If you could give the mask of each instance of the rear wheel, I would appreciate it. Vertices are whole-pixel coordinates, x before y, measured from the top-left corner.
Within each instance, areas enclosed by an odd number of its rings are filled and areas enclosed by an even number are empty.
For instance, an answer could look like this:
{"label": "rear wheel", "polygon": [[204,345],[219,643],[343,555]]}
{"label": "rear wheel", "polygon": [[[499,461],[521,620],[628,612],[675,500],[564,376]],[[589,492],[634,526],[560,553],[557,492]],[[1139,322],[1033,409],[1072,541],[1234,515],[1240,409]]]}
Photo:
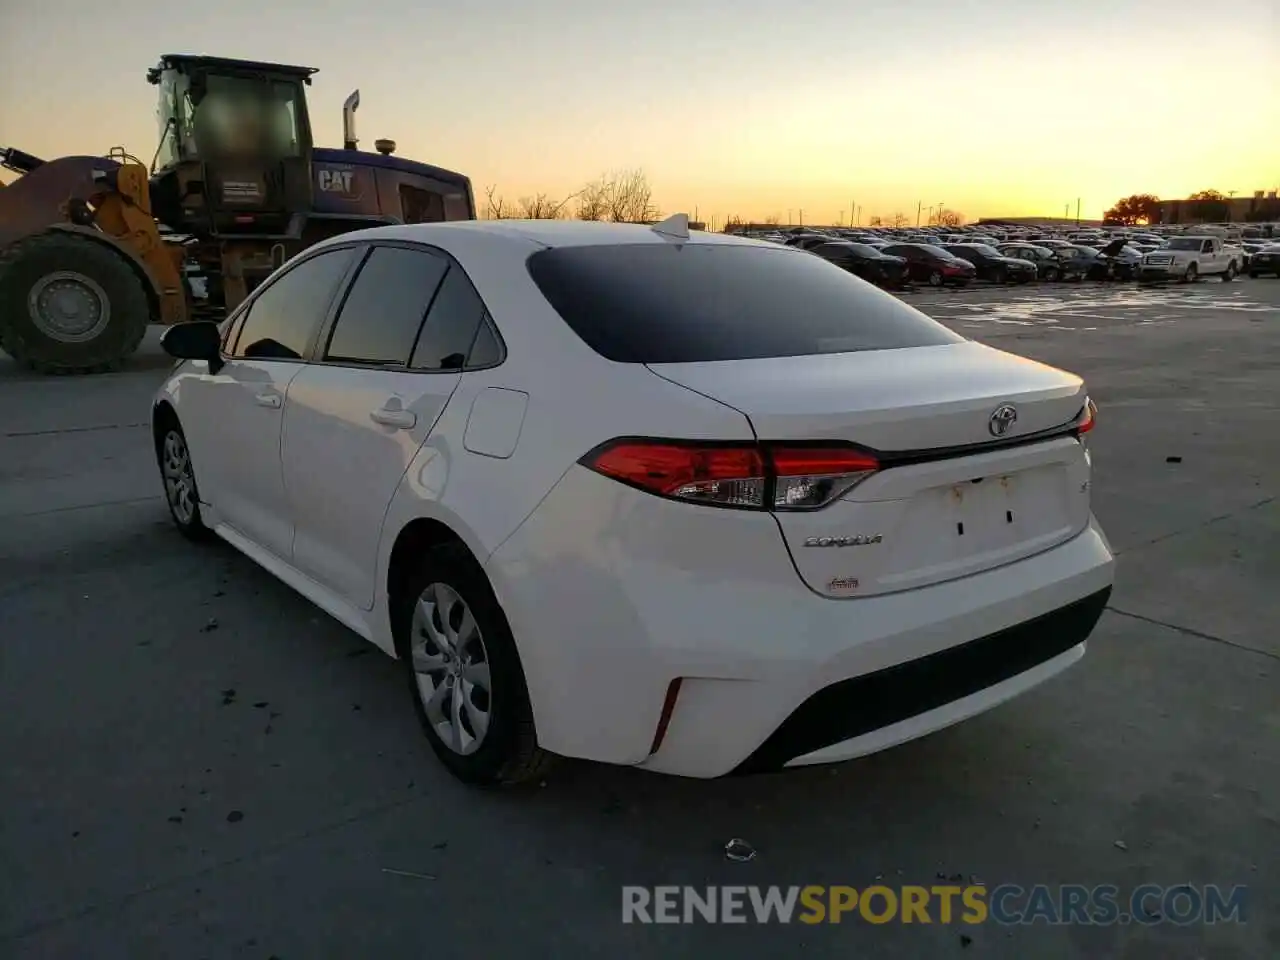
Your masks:
{"label": "rear wheel", "polygon": [[431,549],[417,566],[404,578],[392,600],[399,649],[420,722],[437,757],[458,779],[480,786],[512,785],[538,777],[548,770],[554,757],[538,747],[529,695],[515,643],[502,610],[482,569],[461,544],[447,544]]}
{"label": "rear wheel", "polygon": [[0,343],[20,364],[40,372],[69,374],[99,372],[113,368],[137,349],[149,320],[150,304],[143,284],[125,258],[101,242],[72,233],[52,231],[17,242],[0,256]]}
{"label": "rear wheel", "polygon": [[1237,272],[1235,262],[1230,262],[1226,270],[1222,275],[1222,282],[1233,282]]}
{"label": "rear wheel", "polygon": [[1061,276],[1059,270],[1055,267],[1049,267],[1044,274],[1044,280],[1048,282],[1055,282],[1059,280]]}
{"label": "rear wheel", "polygon": [[938,287],[942,287],[944,280],[942,273],[936,269],[930,272],[928,279],[929,286]]}

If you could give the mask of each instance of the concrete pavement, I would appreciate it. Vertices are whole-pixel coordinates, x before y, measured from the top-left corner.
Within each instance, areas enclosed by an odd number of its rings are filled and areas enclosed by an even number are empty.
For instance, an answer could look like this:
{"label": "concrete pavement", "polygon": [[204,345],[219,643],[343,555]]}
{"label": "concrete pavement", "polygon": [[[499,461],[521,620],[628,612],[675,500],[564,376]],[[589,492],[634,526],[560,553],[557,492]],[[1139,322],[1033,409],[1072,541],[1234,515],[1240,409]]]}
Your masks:
{"label": "concrete pavement", "polygon": [[[1084,374],[1102,411],[1093,438],[1096,510],[1121,557],[1118,586],[1081,665],[1025,698],[925,740],[842,766],[715,782],[685,781],[586,764],[564,763],[545,785],[516,793],[475,793],[452,782],[429,755],[395,665],[226,546],[193,547],[169,529],[146,430],[148,398],[168,364],[153,339],[127,373],[70,379],[25,377],[0,358],[0,956],[19,958],[252,958],[665,956],[951,957],[1245,960],[1280,955],[1280,483],[1280,280],[1144,289],[1095,285],[912,295],[909,301],[969,336]],[[1012,927],[944,925],[622,926],[622,884],[933,884],[938,874],[995,883],[1248,884],[1248,923],[1213,926]],[[751,863],[728,863],[720,850],[730,837],[746,838],[760,853]]]}

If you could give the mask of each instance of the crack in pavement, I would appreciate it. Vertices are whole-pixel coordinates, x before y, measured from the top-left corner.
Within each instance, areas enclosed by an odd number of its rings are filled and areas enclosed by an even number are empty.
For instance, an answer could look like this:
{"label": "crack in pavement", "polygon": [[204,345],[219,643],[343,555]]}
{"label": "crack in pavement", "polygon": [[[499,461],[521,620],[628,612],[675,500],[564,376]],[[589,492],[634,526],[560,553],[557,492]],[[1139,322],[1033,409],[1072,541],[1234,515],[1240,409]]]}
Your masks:
{"label": "crack in pavement", "polygon": [[415,788],[409,791],[407,796],[385,802],[327,823],[320,824],[289,838],[265,845],[240,855],[222,860],[201,868],[147,884],[140,888],[110,899],[88,904],[51,917],[30,922],[12,931],[0,934],[0,943],[13,943],[104,911],[117,911],[143,896],[174,887],[198,878],[207,876],[233,866],[254,862],[310,839],[334,832],[344,827],[408,805],[421,798],[421,791]]}
{"label": "crack in pavement", "polygon": [[33,437],[40,436],[52,436],[64,434],[81,433],[111,430],[135,429],[152,426],[149,422],[137,422],[139,423],[116,424],[108,424],[95,426],[58,428],[39,430],[7,432],[0,435],[0,439]]}
{"label": "crack in pavement", "polygon": [[1208,526],[1234,517],[1254,509],[1268,505],[1276,500],[1276,496],[1270,496],[1232,512],[1212,517],[1193,526],[1167,533],[1127,548],[1113,550],[1113,554],[1117,557],[1158,544],[1173,538],[1198,531]]}
{"label": "crack in pavement", "polygon": [[5,516],[0,515],[3,519],[12,520],[17,520],[73,511],[97,509],[106,507],[130,505],[165,499],[162,495],[156,494],[143,497],[115,500],[53,508]]}
{"label": "crack in pavement", "polygon": [[1216,643],[1236,649],[1253,653],[1280,662],[1280,654],[1260,649],[1200,631],[1144,615],[1123,610],[1108,604],[1106,609],[1119,615],[1168,628],[1183,634]]}

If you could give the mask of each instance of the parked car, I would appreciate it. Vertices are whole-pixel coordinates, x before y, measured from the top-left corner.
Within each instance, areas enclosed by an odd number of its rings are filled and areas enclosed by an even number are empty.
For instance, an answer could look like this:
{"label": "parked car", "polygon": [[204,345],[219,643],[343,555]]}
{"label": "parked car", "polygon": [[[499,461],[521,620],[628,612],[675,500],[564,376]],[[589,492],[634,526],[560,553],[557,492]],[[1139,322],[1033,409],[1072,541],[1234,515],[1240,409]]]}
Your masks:
{"label": "parked car", "polygon": [[1026,283],[1038,278],[1038,269],[1034,263],[1014,258],[987,244],[973,243],[944,245],[942,249],[975,265],[977,279],[998,283]]}
{"label": "parked car", "polygon": [[1194,282],[1204,276],[1215,274],[1227,281],[1233,280],[1239,268],[1239,256],[1217,236],[1186,235],[1172,238],[1164,249],[1144,255],[1140,277],[1144,281],[1178,279],[1184,282]]}
{"label": "parked car", "polygon": [[869,245],[845,241],[835,241],[813,247],[810,252],[870,282],[888,289],[902,289],[907,283],[907,261],[902,257],[886,255]]}
{"label": "parked car", "polygon": [[178,360],[152,403],[154,446],[172,521],[189,538],[219,536],[385,653],[397,657],[425,735],[442,764],[466,782],[500,784],[540,777],[555,754],[698,778],[843,760],[921,736],[1006,702],[1077,662],[1112,590],[1114,556],[1090,509],[1090,458],[1084,442],[1097,414],[1080,377],[967,340],[901,301],[799,251],[692,230],[674,218],[659,225],[486,221],[388,226],[328,239],[299,254],[268,279],[221,325],[200,321],[168,327],[161,343]]}
{"label": "parked car", "polygon": [[1083,277],[1085,268],[1082,262],[1069,258],[1060,258],[1055,250],[1036,244],[1014,242],[1001,244],[997,249],[1005,255],[1036,264],[1039,278],[1046,281],[1053,282],[1064,279],[1077,280]]}
{"label": "parked car", "polygon": [[809,250],[820,245],[833,242],[834,238],[825,234],[815,233],[792,233],[786,240],[785,245],[797,247],[803,250]]}
{"label": "parked car", "polygon": [[976,269],[971,262],[957,257],[942,248],[932,244],[918,243],[897,243],[881,248],[882,253],[903,258],[908,262],[908,279],[937,287],[947,286],[965,286],[976,277]]}
{"label": "parked car", "polygon": [[1251,278],[1255,278],[1269,274],[1280,278],[1280,244],[1272,244],[1261,249],[1251,255],[1248,271]]}

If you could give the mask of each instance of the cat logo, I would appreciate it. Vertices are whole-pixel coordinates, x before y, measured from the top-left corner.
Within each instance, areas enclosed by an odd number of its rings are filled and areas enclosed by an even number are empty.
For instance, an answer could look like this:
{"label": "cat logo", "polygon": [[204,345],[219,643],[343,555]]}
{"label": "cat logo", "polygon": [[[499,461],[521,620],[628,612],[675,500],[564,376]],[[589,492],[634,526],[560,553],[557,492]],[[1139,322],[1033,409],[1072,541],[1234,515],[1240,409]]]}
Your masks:
{"label": "cat logo", "polygon": [[319,169],[317,173],[317,185],[319,190],[324,193],[339,194],[352,198],[356,193],[356,183],[353,170],[331,169]]}

